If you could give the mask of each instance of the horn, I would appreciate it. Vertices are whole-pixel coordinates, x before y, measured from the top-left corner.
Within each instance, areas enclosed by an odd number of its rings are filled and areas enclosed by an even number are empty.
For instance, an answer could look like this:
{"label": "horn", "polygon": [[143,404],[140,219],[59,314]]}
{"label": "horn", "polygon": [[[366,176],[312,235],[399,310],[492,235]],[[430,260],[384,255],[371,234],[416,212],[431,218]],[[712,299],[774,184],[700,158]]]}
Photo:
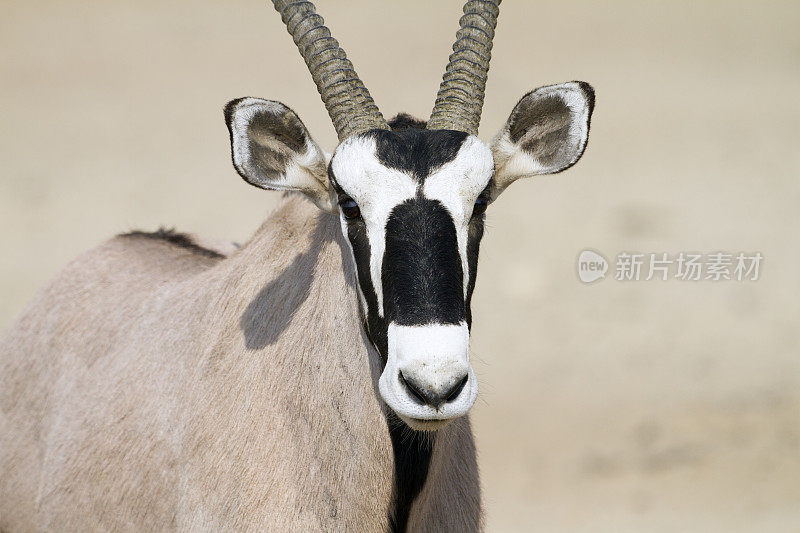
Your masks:
{"label": "horn", "polygon": [[315,6],[309,1],[273,0],[274,7],[280,13],[281,17],[307,65],[341,141],[352,135],[373,129],[389,129],[388,125],[336,39],[332,37],[321,16],[317,14]]}
{"label": "horn", "polygon": [[460,26],[437,96],[427,127],[431,129],[452,129],[476,135],[479,125],[491,55],[492,44],[501,0],[469,0],[463,8],[464,15],[459,20]]}

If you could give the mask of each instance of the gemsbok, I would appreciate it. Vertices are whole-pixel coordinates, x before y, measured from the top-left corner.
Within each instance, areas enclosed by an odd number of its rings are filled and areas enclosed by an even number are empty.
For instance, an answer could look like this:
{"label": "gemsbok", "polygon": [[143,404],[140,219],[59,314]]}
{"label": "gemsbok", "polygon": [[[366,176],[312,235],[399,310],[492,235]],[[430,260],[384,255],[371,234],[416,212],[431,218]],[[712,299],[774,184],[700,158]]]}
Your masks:
{"label": "gemsbok", "polygon": [[331,156],[317,145],[297,115],[282,103],[249,97],[231,101],[225,108],[235,170],[252,186],[290,192],[248,243],[240,247],[206,245],[189,235],[169,231],[125,233],[78,257],[35,297],[0,342],[0,529],[4,531],[180,530],[185,531],[472,531],[482,529],[481,494],[469,413],[479,390],[469,359],[470,310],[486,208],[516,179],[561,171],[575,164],[585,150],[594,100],[592,87],[582,81],[546,86],[525,94],[490,144],[476,138],[500,0],[468,0],[431,116],[427,123],[402,114],[387,124],[345,54],[309,1],[273,0],[305,61],[341,140]]}

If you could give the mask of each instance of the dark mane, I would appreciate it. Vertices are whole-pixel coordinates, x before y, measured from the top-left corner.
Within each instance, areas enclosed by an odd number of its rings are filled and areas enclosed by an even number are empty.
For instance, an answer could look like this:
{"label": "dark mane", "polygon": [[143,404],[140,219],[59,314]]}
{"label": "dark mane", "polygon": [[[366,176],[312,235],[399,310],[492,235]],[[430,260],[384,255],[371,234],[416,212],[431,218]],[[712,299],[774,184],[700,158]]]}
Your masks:
{"label": "dark mane", "polygon": [[426,129],[427,121],[416,118],[406,113],[399,113],[387,123],[393,132],[409,129]]}
{"label": "dark mane", "polygon": [[126,233],[120,234],[119,237],[128,238],[143,238],[163,241],[197,254],[212,258],[224,258],[225,256],[215,251],[201,246],[194,242],[189,235],[175,232],[174,228],[172,229],[162,227],[154,232],[147,232],[136,230]]}

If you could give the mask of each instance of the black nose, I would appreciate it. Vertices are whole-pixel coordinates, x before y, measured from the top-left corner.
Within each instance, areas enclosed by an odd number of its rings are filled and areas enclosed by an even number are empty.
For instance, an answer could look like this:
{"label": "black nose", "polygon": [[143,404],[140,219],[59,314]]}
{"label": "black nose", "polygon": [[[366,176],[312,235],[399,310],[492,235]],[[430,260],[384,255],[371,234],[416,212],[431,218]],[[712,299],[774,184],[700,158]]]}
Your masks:
{"label": "black nose", "polygon": [[437,409],[444,403],[454,401],[462,391],[468,380],[468,374],[465,374],[461,379],[457,380],[453,386],[440,392],[420,385],[411,379],[407,379],[400,371],[400,379],[407,388],[413,397],[422,404],[427,405]]}

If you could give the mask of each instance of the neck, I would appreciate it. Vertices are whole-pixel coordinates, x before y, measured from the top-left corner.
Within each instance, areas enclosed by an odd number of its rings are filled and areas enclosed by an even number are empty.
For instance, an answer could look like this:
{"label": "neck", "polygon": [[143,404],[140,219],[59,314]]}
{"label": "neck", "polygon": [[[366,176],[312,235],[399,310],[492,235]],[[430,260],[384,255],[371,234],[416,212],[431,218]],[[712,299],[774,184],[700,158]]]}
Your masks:
{"label": "neck", "polygon": [[[318,446],[328,446],[327,465],[341,480],[343,471],[360,471],[355,478],[361,485],[356,498],[386,498],[382,505],[375,501],[371,510],[383,508],[392,530],[401,531],[427,525],[447,525],[455,522],[440,522],[442,510],[453,509],[456,522],[474,530],[480,518],[479,490],[471,432],[468,419],[457,420],[435,434],[414,432],[387,410],[376,387],[382,370],[382,360],[363,330],[356,289],[353,261],[336,216],[319,212],[311,203],[290,194],[248,243],[230,258],[233,272],[225,277],[235,282],[242,301],[235,308],[235,320],[248,352],[259,353],[258,361],[274,364],[276,373],[292,376],[286,390],[272,391],[290,412],[276,413],[279,417],[300,420],[313,415],[327,425],[338,424],[345,434],[335,438],[349,443],[343,450],[341,442],[325,442],[331,436],[315,434],[313,425],[305,437]],[[348,492],[347,487],[337,487],[342,492]]]}
{"label": "neck", "polygon": [[409,429],[396,415],[390,414],[388,419],[394,459],[394,474],[393,503],[390,515],[390,527],[392,531],[406,531],[412,509],[426,483],[430,469],[431,460],[436,441],[436,433],[422,433]]}

